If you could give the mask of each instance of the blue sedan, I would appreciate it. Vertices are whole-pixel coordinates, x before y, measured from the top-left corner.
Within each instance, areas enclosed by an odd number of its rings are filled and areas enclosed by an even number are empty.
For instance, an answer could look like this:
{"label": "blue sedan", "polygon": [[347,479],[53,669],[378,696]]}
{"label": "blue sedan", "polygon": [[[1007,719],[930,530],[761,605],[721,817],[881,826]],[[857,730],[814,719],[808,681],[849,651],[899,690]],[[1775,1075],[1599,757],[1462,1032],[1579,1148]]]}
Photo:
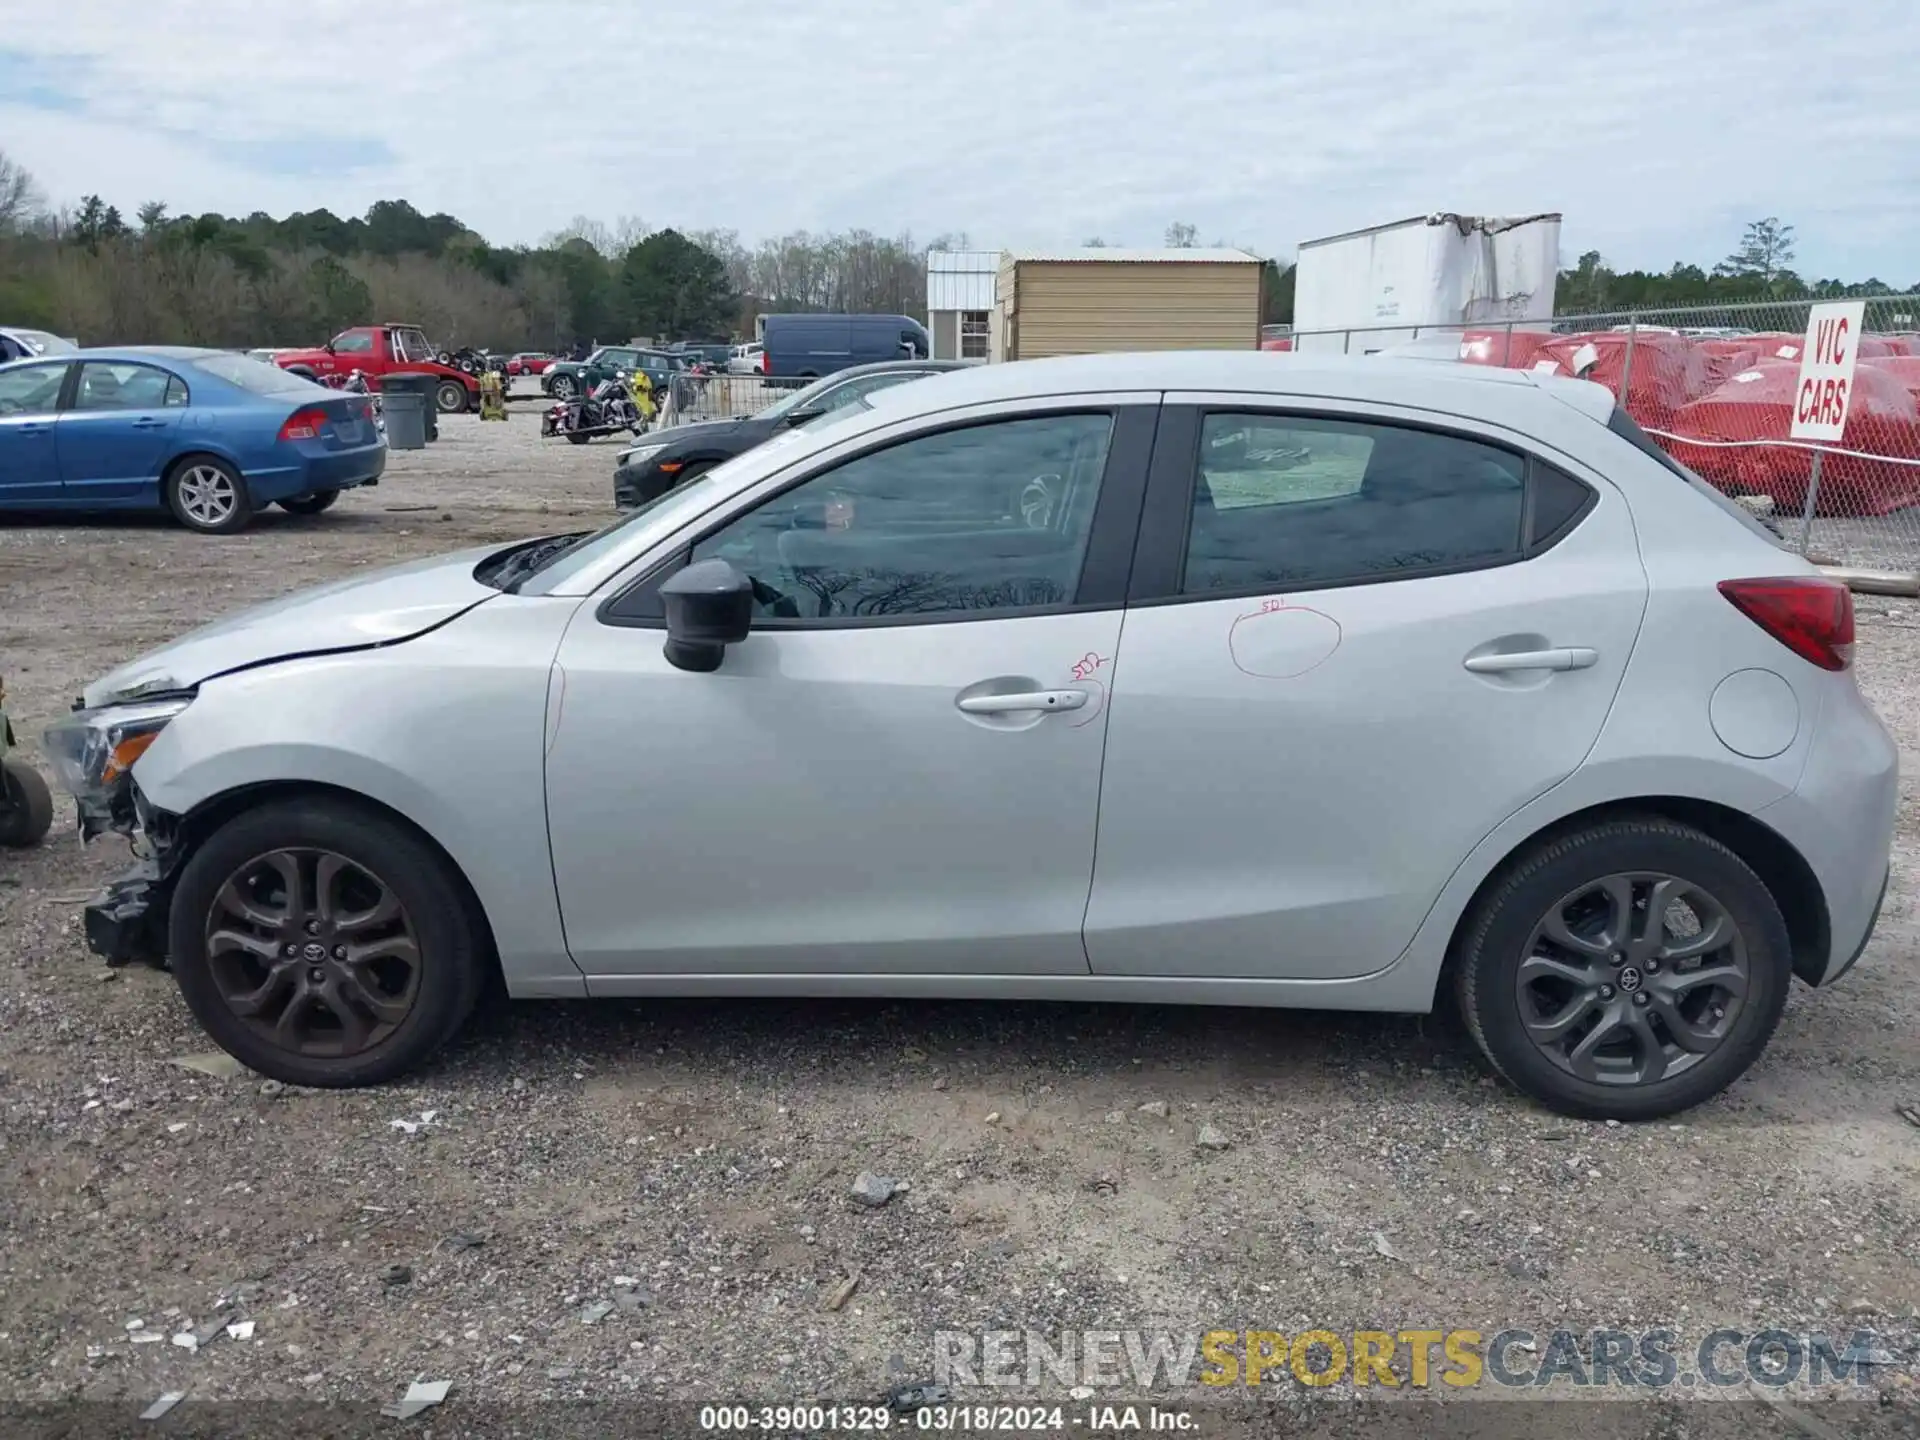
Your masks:
{"label": "blue sedan", "polygon": [[124,347],[46,356],[0,365],[0,509],[142,510],[166,507],[182,525],[202,533],[225,534],[244,528],[258,508],[272,502],[301,515],[326,510],[346,488],[377,482],[385,467],[388,447],[366,397],[336,392],[236,353],[181,347]]}

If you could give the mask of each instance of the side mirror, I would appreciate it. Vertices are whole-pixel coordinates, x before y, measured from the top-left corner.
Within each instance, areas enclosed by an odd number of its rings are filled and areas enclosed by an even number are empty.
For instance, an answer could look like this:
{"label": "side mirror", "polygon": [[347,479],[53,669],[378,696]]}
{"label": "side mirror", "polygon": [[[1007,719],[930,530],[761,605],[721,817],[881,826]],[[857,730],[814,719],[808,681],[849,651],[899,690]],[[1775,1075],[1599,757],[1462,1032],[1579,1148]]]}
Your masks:
{"label": "side mirror", "polygon": [[666,660],[678,668],[699,673],[719,669],[726,646],[746,640],[749,632],[753,607],[752,581],[724,559],[708,559],[683,567],[659,587],[667,622]]}
{"label": "side mirror", "polygon": [[331,354],[335,353],[335,345],[333,340],[329,340],[324,343],[324,348],[327,353]]}
{"label": "side mirror", "polygon": [[824,408],[816,406],[808,406],[790,410],[785,417],[785,423],[790,427],[799,427],[819,418],[826,413]]}

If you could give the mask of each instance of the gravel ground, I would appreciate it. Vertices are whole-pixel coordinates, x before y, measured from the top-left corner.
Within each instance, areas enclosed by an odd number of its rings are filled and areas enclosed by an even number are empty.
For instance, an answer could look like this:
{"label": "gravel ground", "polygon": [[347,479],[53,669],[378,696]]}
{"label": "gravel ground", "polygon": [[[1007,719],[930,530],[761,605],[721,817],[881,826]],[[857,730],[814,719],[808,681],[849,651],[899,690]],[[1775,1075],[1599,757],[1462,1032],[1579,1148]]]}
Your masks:
{"label": "gravel ground", "polygon": [[[1847,983],[1824,995],[1797,990],[1770,1053],[1730,1094],[1676,1123],[1629,1127],[1566,1122],[1487,1079],[1454,1027],[1438,1020],[1112,1006],[680,1003],[512,1006],[489,1016],[414,1083],[360,1094],[283,1090],[248,1074],[214,1079],[174,1062],[211,1049],[162,972],[107,970],[83,949],[78,904],[124,857],[66,836],[0,861],[0,1402],[112,1401],[100,1414],[127,1417],[164,1390],[204,1399],[387,1401],[417,1377],[454,1382],[438,1431],[489,1405],[520,1406],[520,1433],[542,1433],[538,1400],[871,1398],[930,1371],[934,1331],[952,1329],[1555,1327],[1874,1327],[1895,1337],[1867,1404],[1845,1406],[1844,1433],[1913,1426],[1911,1325],[1920,1296],[1920,1133],[1895,1107],[1920,1100],[1915,903],[1920,819],[1907,781],[1889,906],[1871,949]],[[385,482],[312,519],[272,512],[241,538],[204,541],[157,522],[0,523],[0,663],[18,730],[35,735],[92,676],[190,626],[247,603],[395,559],[604,520],[614,444],[542,446],[530,405],[504,427],[456,417],[428,451],[394,456]],[[1920,606],[1863,598],[1859,673],[1920,775]],[[136,1345],[129,1334],[247,1316],[252,1339]],[[1223,1412],[1262,1427],[1307,1392],[1269,1385]],[[861,1170],[911,1182],[880,1208],[851,1201]],[[837,1311],[827,1297],[856,1274],[859,1288]]]}

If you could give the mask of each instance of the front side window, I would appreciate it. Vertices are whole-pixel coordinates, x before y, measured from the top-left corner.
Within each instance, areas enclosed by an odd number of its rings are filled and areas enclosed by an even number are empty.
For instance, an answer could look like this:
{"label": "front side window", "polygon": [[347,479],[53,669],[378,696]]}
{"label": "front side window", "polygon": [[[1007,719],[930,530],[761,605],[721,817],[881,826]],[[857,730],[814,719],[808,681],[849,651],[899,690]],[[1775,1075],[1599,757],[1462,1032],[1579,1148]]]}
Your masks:
{"label": "front side window", "polygon": [[370,333],[363,331],[343,333],[334,340],[333,349],[336,354],[345,355],[371,354],[373,349],[373,338]]}
{"label": "front side window", "polygon": [[96,361],[83,364],[73,407],[77,411],[145,410],[162,408],[166,404],[169,383],[174,378],[168,373],[147,365]]}
{"label": "front side window", "polygon": [[68,367],[64,364],[24,365],[0,371],[0,416],[52,414]]}
{"label": "front side window", "polygon": [[983,615],[1071,604],[1078,584],[1113,423],[1107,414],[1064,414],[981,424],[919,437],[856,458],[798,484],[705,538],[691,551],[691,559],[723,558],[748,575],[754,584],[756,617],[771,621],[850,620],[966,613]]}
{"label": "front side window", "polygon": [[1462,437],[1398,426],[1299,416],[1214,413],[1202,425],[1182,591],[1186,594],[1335,585],[1503,562],[1521,555],[1528,462],[1513,452]]}

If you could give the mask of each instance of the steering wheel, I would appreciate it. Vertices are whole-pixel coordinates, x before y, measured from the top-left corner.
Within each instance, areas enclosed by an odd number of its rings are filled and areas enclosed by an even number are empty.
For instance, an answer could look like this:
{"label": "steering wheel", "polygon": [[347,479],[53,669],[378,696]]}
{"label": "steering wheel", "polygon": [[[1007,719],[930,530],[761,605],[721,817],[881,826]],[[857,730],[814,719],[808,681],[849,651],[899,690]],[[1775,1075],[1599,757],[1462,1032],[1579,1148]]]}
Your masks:
{"label": "steering wheel", "polygon": [[1051,528],[1055,512],[1064,489],[1064,477],[1058,473],[1047,473],[1033,477],[1020,491],[1019,506],[1022,518],[1028,528],[1039,530]]}

